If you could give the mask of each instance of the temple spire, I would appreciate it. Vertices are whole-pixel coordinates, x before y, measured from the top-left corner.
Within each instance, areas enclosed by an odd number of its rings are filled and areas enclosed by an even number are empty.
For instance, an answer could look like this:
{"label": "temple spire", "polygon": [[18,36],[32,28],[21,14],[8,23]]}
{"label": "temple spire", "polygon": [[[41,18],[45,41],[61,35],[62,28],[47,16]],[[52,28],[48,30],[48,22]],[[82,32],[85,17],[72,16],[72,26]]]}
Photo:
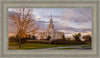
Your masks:
{"label": "temple spire", "polygon": [[52,17],[52,12],[51,14],[51,18],[50,19],[48,28],[50,29],[54,29],[54,27]]}
{"label": "temple spire", "polygon": [[52,17],[52,12],[51,14],[51,19]]}

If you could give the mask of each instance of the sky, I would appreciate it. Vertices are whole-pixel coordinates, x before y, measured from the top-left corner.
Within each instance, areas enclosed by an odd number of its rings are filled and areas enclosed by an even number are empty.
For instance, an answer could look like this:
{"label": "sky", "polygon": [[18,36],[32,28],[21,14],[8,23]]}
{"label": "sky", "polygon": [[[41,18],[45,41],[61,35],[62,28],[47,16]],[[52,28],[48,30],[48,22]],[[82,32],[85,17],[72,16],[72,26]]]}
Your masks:
{"label": "sky", "polygon": [[[81,33],[83,35],[91,35],[92,28],[91,30],[92,24],[92,9],[90,8],[33,8],[33,15],[35,16],[36,24],[34,25],[38,26],[39,24],[40,27],[38,31],[42,31],[48,28],[48,26],[51,15],[52,13],[53,25],[54,23],[54,28],[61,32],[64,32],[66,37],[70,37],[74,34],[77,33]],[[9,31],[9,36],[11,36],[14,34],[10,32]],[[8,11],[10,12],[11,11],[11,7]],[[13,28],[11,27],[9,26],[9,28]]]}

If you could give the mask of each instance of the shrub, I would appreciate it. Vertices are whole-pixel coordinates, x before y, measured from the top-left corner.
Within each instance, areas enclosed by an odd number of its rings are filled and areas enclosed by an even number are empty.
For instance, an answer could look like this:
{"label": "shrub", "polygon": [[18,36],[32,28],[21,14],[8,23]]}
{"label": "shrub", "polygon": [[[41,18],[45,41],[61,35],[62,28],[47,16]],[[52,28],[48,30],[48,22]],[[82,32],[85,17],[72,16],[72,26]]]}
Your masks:
{"label": "shrub", "polygon": [[13,36],[9,37],[9,41],[13,43],[14,41],[15,43],[15,38],[16,37]]}
{"label": "shrub", "polygon": [[[27,40],[23,38],[21,40],[21,44],[23,44],[27,42]],[[19,39],[17,38],[15,38],[15,42],[19,43]]]}
{"label": "shrub", "polygon": [[27,43],[40,43],[49,44],[50,41],[44,40],[27,40]]}
{"label": "shrub", "polygon": [[59,39],[55,39],[57,40],[53,40],[52,43],[53,44],[59,45],[66,44],[85,44],[86,42],[79,41],[73,40],[74,41],[67,39],[68,40]]}
{"label": "shrub", "polygon": [[62,39],[55,39],[57,40],[53,40],[52,43],[53,44],[66,44],[66,41]]}

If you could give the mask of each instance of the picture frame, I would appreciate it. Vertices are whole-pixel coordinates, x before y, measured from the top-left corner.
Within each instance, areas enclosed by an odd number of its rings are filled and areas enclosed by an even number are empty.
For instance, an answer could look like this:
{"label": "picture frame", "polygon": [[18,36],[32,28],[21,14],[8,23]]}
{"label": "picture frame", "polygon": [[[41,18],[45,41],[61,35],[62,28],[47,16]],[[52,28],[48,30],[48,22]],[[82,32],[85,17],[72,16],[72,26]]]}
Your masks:
{"label": "picture frame", "polygon": [[[15,0],[11,1],[13,0],[0,0],[0,58],[19,58],[17,57],[22,58],[34,58],[32,57],[37,58],[68,58],[66,57],[71,58],[78,58],[76,57],[82,58],[86,57],[87,58],[98,58],[100,57],[100,53],[98,52],[100,52],[99,48],[100,48],[99,42],[100,38],[99,33],[100,33],[99,28],[100,30],[100,23],[99,25],[100,19],[99,21],[100,16],[99,18],[100,12],[100,1],[98,0],[90,0],[92,1],[88,0],[24,0],[20,1]],[[93,12],[92,15],[92,39],[93,37],[92,42],[92,49],[90,50],[65,50],[67,51],[63,50],[8,50],[8,8],[91,8]]]}

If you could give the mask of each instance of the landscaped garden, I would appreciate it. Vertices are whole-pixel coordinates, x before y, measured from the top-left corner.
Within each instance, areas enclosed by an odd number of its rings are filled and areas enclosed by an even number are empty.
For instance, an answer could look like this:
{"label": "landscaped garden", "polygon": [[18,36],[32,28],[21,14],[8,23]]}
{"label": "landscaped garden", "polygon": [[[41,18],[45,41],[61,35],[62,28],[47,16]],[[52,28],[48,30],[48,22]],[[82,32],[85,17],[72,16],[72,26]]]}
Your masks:
{"label": "landscaped garden", "polygon": [[[42,49],[51,48],[58,47],[62,47],[75,46],[87,47],[91,47],[91,44],[80,44],[74,45],[75,44],[70,44],[66,45],[68,44],[64,45],[59,45],[49,44],[37,43],[26,43],[21,45],[21,48],[19,48],[19,44],[15,42],[11,43],[13,42],[9,42],[9,49],[12,50],[21,50],[19,49],[23,50],[27,50],[38,49]],[[68,47],[70,48],[57,48],[52,50],[64,50],[71,49],[75,49],[77,48],[72,48]]]}

